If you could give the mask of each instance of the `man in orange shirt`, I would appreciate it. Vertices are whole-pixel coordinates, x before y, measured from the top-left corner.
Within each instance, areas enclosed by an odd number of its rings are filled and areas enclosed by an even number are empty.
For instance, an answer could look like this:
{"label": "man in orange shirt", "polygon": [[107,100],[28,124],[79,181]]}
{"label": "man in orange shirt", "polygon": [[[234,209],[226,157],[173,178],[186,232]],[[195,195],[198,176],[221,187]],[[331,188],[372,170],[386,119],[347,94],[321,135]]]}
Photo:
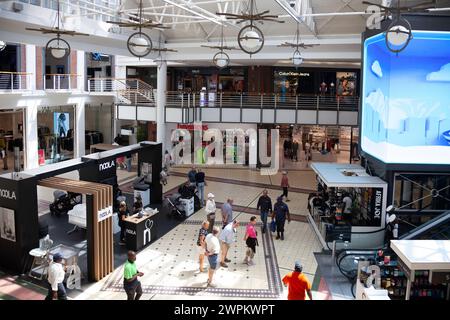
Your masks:
{"label": "man in orange shirt", "polygon": [[299,261],[295,261],[295,270],[286,275],[282,280],[285,286],[288,286],[288,300],[305,300],[305,292],[307,293],[310,300],[312,300],[311,285],[306,276],[302,272],[303,267]]}

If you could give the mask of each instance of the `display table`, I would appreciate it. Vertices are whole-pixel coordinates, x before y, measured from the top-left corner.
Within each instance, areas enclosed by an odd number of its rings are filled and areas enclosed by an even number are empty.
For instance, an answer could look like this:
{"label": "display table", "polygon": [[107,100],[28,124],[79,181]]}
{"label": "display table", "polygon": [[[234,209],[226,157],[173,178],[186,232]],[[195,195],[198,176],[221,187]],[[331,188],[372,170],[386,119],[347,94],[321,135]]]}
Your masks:
{"label": "display table", "polygon": [[150,244],[152,241],[156,240],[157,235],[156,232],[156,227],[154,218],[158,212],[157,210],[145,209],[144,214],[141,218],[136,214],[128,217],[124,219],[125,224],[126,246],[128,250],[138,251]]}

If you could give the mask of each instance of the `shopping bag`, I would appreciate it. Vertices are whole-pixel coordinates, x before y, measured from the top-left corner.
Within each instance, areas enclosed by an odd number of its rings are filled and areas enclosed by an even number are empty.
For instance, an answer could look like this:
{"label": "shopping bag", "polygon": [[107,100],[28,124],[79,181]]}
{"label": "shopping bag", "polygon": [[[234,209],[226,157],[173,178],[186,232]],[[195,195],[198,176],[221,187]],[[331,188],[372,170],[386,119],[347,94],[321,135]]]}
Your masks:
{"label": "shopping bag", "polygon": [[276,224],[275,220],[272,220],[270,224],[270,230],[271,232],[275,232],[276,230]]}

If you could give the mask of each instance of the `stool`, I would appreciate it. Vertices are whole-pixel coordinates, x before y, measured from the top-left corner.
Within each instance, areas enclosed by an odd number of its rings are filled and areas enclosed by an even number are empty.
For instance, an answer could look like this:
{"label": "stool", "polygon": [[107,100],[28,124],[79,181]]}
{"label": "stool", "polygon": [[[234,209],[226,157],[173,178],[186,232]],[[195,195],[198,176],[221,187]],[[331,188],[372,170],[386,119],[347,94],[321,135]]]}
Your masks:
{"label": "stool", "polygon": [[[41,250],[40,248],[35,248],[35,249],[30,250],[29,255],[33,257],[33,262],[30,270],[28,274],[31,277],[40,280],[42,280],[47,273],[47,270],[49,266],[48,257],[48,251]],[[42,269],[40,273],[40,277],[33,274],[34,269],[38,269]],[[38,273],[37,270],[36,271],[35,273]]]}

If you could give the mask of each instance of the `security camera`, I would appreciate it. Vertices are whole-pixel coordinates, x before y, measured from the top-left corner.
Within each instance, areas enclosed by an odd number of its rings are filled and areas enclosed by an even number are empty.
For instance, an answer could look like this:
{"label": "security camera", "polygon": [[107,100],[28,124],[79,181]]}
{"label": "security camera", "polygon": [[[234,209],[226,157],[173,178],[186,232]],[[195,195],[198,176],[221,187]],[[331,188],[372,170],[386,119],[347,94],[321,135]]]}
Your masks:
{"label": "security camera", "polygon": [[290,7],[295,8],[296,4],[296,1],[293,0],[289,1],[289,3]]}

